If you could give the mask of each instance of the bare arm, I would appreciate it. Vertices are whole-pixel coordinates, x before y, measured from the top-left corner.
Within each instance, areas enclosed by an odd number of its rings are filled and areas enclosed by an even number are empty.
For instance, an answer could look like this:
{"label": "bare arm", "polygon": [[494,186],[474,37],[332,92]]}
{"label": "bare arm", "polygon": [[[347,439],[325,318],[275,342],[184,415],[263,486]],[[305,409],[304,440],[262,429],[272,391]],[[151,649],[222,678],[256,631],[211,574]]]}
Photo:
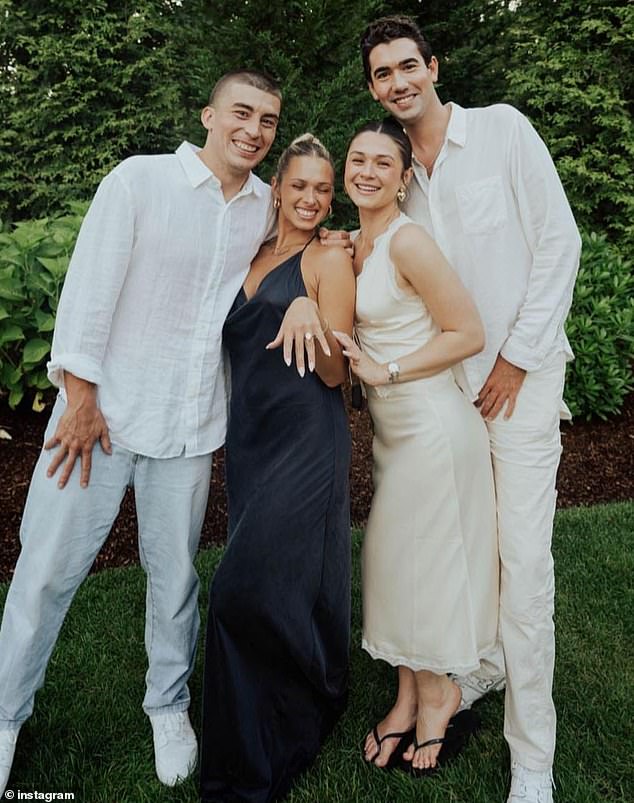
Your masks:
{"label": "bare arm", "polygon": [[297,371],[304,377],[306,361],[310,371],[316,370],[324,383],[333,387],[344,381],[346,372],[344,359],[339,345],[332,333],[332,328],[340,328],[351,333],[354,310],[355,281],[350,257],[343,248],[323,249],[317,244],[308,249],[304,259],[308,296],[295,299],[288,308],[276,337],[266,348],[271,349],[283,346],[284,361],[290,367],[294,355]]}
{"label": "bare arm", "polygon": [[52,477],[63,462],[66,461],[58,481],[58,488],[64,488],[72,472],[76,459],[80,458],[81,469],[80,482],[81,487],[85,487],[89,484],[93,447],[98,439],[102,448],[107,454],[111,454],[111,445],[107,426],[104,418],[96,403],[97,386],[92,383],[77,377],[68,372],[64,372],[64,381],[67,399],[67,406],[58,423],[55,433],[43,446],[48,450],[59,446],[47,471],[47,476]]}
{"label": "bare arm", "polygon": [[317,304],[320,317],[326,330],[325,335],[329,348],[330,356],[321,349],[317,349],[315,355],[315,368],[322,381],[332,388],[344,382],[347,374],[346,362],[340,346],[331,330],[342,331],[351,334],[353,325],[356,284],[350,256],[342,249],[332,249],[326,252],[314,249],[307,255],[306,268],[313,280],[307,288],[309,295]]}
{"label": "bare arm", "polygon": [[[397,274],[397,282],[405,292],[415,293],[421,297],[441,332],[415,351],[397,358],[400,367],[399,382],[410,381],[439,373],[482,349],[484,345],[484,331],[475,304],[433,240],[419,226],[407,225],[399,229],[392,240],[390,252]],[[350,342],[340,339],[345,348],[344,354],[350,358],[352,370],[368,385],[386,384],[390,380],[386,364],[376,363]]]}

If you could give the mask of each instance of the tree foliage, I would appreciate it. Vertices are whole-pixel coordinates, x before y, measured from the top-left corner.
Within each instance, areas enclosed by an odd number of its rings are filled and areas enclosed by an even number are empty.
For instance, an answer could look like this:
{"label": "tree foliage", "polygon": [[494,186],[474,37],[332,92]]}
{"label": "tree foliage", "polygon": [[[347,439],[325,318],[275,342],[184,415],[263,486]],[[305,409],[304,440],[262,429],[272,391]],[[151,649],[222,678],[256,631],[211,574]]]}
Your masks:
{"label": "tree foliage", "polygon": [[[530,117],[550,147],[578,218],[592,230],[606,230],[613,239],[632,238],[634,194],[632,99],[634,31],[634,6],[627,0],[515,0],[405,0],[401,2],[377,0],[290,0],[284,4],[253,0],[58,0],[53,5],[35,0],[0,0],[3,29],[0,39],[0,97],[5,125],[0,131],[0,218],[13,220],[60,212],[69,198],[89,199],[104,173],[128,154],[170,151],[185,137],[199,143],[203,137],[197,116],[218,76],[239,65],[265,69],[283,81],[285,100],[280,134],[261,175],[267,179],[282,146],[298,133],[311,129],[341,159],[350,134],[360,122],[381,114],[364,87],[358,51],[358,37],[368,21],[386,13],[407,13],[417,18],[441,61],[439,94],[468,106],[511,101]],[[339,222],[346,222],[351,212],[339,193]]]}
{"label": "tree foliage", "polygon": [[4,124],[0,131],[0,216],[15,219],[59,211],[68,198],[89,198],[103,174],[123,157],[138,152],[157,152],[172,148],[183,119],[189,85],[179,49],[184,34],[182,27],[183,7],[170,0],[143,0],[133,3],[122,0],[61,0],[55,3],[43,3],[36,0],[2,0],[3,29],[0,44],[0,99]]}
{"label": "tree foliage", "polygon": [[634,126],[632,119],[634,100],[634,4],[626,0],[556,0],[530,0],[522,3],[513,17],[510,32],[515,45],[515,51],[507,73],[509,98],[528,114],[548,144],[578,219],[592,229],[605,231],[613,238],[630,247],[634,244]]}
{"label": "tree foliage", "polygon": [[[0,0],[0,108],[4,125],[0,130],[0,219],[23,222],[0,237],[0,385],[12,394],[12,404],[27,387],[44,387],[42,345],[48,340],[70,234],[79,217],[66,216],[58,223],[27,218],[58,217],[72,199],[89,200],[102,176],[125,156],[173,150],[183,138],[202,142],[199,112],[216,80],[226,71],[241,66],[266,70],[283,81],[284,105],[279,136],[260,174],[269,179],[277,156],[292,137],[309,130],[320,136],[340,165],[350,136],[359,124],[384,113],[366,92],[358,49],[359,35],[370,20],[391,13],[408,13],[418,19],[440,61],[439,95],[468,106],[504,101],[513,103],[531,119],[552,153],[578,221],[596,236],[584,238],[586,251],[569,326],[580,357],[570,379],[579,412],[605,414],[617,408],[631,383],[632,310],[622,300],[630,292],[628,255],[634,242],[634,154],[633,97],[634,5],[628,0],[383,0],[289,0],[284,5],[261,0],[84,0]],[[334,225],[350,225],[355,216],[338,184]],[[600,399],[608,387],[610,402]]]}

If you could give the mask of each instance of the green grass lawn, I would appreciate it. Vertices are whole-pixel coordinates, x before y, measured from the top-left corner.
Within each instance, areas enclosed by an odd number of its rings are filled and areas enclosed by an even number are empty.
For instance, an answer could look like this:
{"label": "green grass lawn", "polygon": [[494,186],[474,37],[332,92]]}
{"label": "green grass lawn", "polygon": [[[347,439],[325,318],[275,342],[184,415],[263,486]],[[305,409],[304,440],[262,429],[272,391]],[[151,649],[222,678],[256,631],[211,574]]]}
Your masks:
{"label": "green grass lawn", "polygon": [[[46,684],[37,697],[35,714],[22,729],[9,789],[48,792],[71,791],[80,803],[133,803],[198,800],[196,778],[171,791],[161,786],[154,775],[150,726],[141,709],[145,668],[143,640],[144,577],[140,568],[110,570],[88,578],[71,609],[48,671]],[[562,511],[557,514],[554,548],[557,571],[557,628],[558,650],[555,690],[559,719],[559,733],[555,772],[558,803],[603,801],[632,803],[634,798],[634,615],[632,534],[634,530],[634,502]],[[371,660],[360,648],[359,573],[353,587],[354,603],[351,698],[347,713],[329,740],[313,768],[302,778],[289,799],[292,803],[386,803],[416,801],[431,803],[505,803],[509,776],[508,757],[502,733],[503,701],[499,694],[479,705],[484,727],[460,758],[433,778],[414,780],[399,771],[389,773],[366,767],[360,756],[360,743],[368,727],[384,713],[392,701],[394,674],[390,667]],[[204,590],[222,554],[220,549],[202,552],[199,563]],[[200,652],[192,684],[192,722],[198,727],[202,661]],[[358,571],[359,535],[354,540],[355,565]],[[0,587],[0,601],[4,601],[6,587]]]}

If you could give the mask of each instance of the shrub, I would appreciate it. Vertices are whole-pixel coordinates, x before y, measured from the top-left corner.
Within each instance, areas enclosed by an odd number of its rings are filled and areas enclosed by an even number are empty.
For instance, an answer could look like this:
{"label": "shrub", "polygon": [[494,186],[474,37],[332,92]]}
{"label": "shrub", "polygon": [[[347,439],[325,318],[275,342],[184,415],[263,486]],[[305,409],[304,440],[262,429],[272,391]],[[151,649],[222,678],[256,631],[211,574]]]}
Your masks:
{"label": "shrub", "polygon": [[0,392],[8,395],[9,406],[16,407],[29,388],[33,390],[33,408],[41,408],[42,392],[50,387],[46,374],[46,360],[50,351],[56,309],[69,260],[87,204],[71,205],[71,213],[64,216],[19,222],[10,232],[0,233]]}
{"label": "shrub", "polygon": [[[35,410],[41,405],[42,393],[49,388],[45,365],[50,349],[56,309],[68,263],[86,205],[73,203],[70,214],[51,219],[45,218],[16,224],[11,232],[0,233],[0,394],[8,395],[9,406],[15,407],[25,395],[32,397]],[[626,394],[633,387],[632,346],[634,339],[634,281],[630,265],[604,235],[583,233],[582,257],[571,310],[566,329],[576,356],[568,371],[566,398],[574,415],[589,418],[592,414],[603,418],[619,412]]]}
{"label": "shrub", "polygon": [[605,419],[608,415],[618,413],[626,395],[633,387],[632,348],[634,341],[634,278],[631,271],[631,265],[603,235],[582,233],[583,246],[581,261],[571,311],[566,328],[576,358],[569,368],[566,387],[566,397],[573,414],[588,418],[594,414]]}

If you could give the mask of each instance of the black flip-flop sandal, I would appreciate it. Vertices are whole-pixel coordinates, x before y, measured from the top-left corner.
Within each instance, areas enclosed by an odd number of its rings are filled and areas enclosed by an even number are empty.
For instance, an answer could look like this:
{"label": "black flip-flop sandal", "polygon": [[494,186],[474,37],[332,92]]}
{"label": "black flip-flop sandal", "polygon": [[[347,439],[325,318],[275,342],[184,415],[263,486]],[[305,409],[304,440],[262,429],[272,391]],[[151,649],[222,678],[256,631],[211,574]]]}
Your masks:
{"label": "black flip-flop sandal", "polygon": [[380,756],[383,744],[386,740],[398,738],[399,742],[386,763],[381,769],[391,769],[400,763],[404,753],[415,736],[415,727],[407,731],[389,733],[379,738],[378,729],[378,725],[375,725],[371,731],[378,748],[374,755],[369,759],[365,759],[365,742],[370,732],[365,737],[362,752],[365,761],[369,764],[375,764],[377,758]]}
{"label": "black flip-flop sandal", "polygon": [[417,742],[415,736],[413,741],[414,753],[423,748],[431,745],[440,744],[441,748],[436,759],[436,763],[434,767],[422,769],[414,767],[411,761],[401,760],[400,767],[415,777],[425,777],[435,773],[441,767],[447,764],[460,754],[468,742],[470,736],[476,732],[480,725],[479,717],[470,710],[463,710],[451,718],[444,736],[428,740],[422,743]]}

